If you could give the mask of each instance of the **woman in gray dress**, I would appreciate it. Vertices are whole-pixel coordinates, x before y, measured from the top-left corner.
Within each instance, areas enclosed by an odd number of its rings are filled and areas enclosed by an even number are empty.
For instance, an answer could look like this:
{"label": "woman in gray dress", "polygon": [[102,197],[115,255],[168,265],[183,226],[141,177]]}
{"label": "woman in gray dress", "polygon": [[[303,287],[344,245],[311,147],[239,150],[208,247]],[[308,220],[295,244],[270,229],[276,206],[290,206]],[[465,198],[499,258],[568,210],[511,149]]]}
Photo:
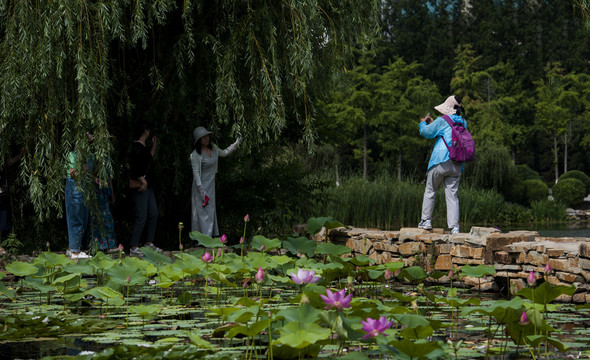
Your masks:
{"label": "woman in gray dress", "polygon": [[215,176],[218,166],[218,157],[223,157],[227,156],[236,150],[242,138],[240,138],[227,148],[222,150],[216,145],[211,143],[210,133],[205,127],[198,127],[193,130],[194,142],[194,149],[190,156],[193,174],[193,178],[191,196],[192,214],[191,219],[191,230],[213,237],[219,235],[218,224],[216,213],[215,180]]}

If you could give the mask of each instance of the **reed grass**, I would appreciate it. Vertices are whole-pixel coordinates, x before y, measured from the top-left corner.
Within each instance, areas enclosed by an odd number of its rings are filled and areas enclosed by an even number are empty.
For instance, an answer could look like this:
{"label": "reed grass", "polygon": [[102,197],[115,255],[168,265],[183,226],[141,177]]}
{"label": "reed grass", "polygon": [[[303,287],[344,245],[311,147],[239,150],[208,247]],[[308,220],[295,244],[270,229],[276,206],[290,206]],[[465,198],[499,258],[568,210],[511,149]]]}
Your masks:
{"label": "reed grass", "polygon": [[537,201],[531,202],[531,214],[533,218],[536,222],[558,222],[566,220],[566,206],[559,202],[548,199]]}
{"label": "reed grass", "polygon": [[[317,195],[309,216],[330,216],[343,223],[357,227],[385,229],[398,229],[402,227],[416,227],[421,218],[421,210],[424,191],[424,184],[418,184],[411,181],[399,181],[392,177],[382,175],[371,181],[364,181],[359,177],[342,178],[340,186],[334,186],[325,189]],[[460,186],[459,191],[460,213],[460,220],[462,224],[491,223],[498,221],[501,210],[505,203],[501,195],[492,190],[481,190],[466,186]],[[444,196],[444,191],[441,187],[437,193],[433,218],[433,226],[446,228],[446,204]]]}

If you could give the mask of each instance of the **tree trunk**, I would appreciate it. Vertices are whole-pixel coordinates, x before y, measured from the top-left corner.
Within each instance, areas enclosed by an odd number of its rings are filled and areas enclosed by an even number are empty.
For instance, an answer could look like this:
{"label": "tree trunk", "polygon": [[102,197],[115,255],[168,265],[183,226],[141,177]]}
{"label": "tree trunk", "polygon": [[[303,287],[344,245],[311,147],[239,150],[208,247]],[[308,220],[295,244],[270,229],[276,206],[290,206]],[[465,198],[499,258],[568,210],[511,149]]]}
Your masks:
{"label": "tree trunk", "polygon": [[563,171],[565,174],[568,170],[567,168],[568,162],[568,138],[566,134],[564,137],[564,167]]}
{"label": "tree trunk", "polygon": [[363,180],[366,180],[367,174],[367,121],[365,118],[364,127],[363,146]]}
{"label": "tree trunk", "polygon": [[554,161],[555,179],[555,183],[557,183],[558,179],[558,159],[557,142],[557,138],[558,137],[554,136]]}

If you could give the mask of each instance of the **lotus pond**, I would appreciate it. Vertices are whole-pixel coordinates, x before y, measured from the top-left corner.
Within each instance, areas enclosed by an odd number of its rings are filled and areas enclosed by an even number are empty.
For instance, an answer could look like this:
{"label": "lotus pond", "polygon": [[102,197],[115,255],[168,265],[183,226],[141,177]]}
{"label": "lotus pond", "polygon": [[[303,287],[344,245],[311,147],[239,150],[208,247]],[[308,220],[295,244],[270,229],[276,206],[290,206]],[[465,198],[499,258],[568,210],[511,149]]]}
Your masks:
{"label": "lotus pond", "polygon": [[[90,259],[75,262],[60,254],[44,251],[31,262],[16,261],[7,265],[0,284],[0,317],[3,330],[0,334],[0,356],[6,358],[57,358],[241,359],[337,358],[342,359],[465,359],[590,358],[590,306],[554,303],[560,294],[574,294],[575,287],[556,286],[542,281],[543,274],[537,274],[529,287],[505,298],[462,287],[462,276],[482,277],[495,274],[492,267],[466,265],[460,271],[427,273],[419,266],[405,267],[402,261],[376,265],[369,257],[351,257],[347,247],[296,236],[275,240],[256,235],[246,247],[243,243],[228,249],[223,239],[213,239],[198,233],[190,234],[204,248],[165,255],[143,247],[143,258],[127,257],[122,253],[107,256],[100,252]],[[444,287],[432,281],[444,276],[450,281]]]}

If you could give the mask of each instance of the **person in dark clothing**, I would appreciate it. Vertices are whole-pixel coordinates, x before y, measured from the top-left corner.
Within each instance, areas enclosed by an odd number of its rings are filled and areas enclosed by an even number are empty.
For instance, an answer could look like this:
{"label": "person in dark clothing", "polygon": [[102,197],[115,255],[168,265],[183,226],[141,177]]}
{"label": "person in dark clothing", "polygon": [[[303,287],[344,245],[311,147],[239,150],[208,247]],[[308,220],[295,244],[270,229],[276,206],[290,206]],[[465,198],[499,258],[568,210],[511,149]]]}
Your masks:
{"label": "person in dark clothing", "polygon": [[143,254],[138,248],[140,239],[145,227],[145,232],[146,240],[145,245],[160,251],[154,244],[154,239],[158,216],[158,210],[154,190],[155,181],[153,160],[157,146],[157,136],[151,137],[151,148],[146,147],[146,141],[150,136],[152,125],[147,122],[139,121],[135,126],[133,135],[135,140],[131,146],[130,157],[130,177],[139,181],[140,185],[136,188],[132,190],[133,199],[135,206],[135,220],[132,234],[130,240],[130,251],[131,255],[142,256]]}

